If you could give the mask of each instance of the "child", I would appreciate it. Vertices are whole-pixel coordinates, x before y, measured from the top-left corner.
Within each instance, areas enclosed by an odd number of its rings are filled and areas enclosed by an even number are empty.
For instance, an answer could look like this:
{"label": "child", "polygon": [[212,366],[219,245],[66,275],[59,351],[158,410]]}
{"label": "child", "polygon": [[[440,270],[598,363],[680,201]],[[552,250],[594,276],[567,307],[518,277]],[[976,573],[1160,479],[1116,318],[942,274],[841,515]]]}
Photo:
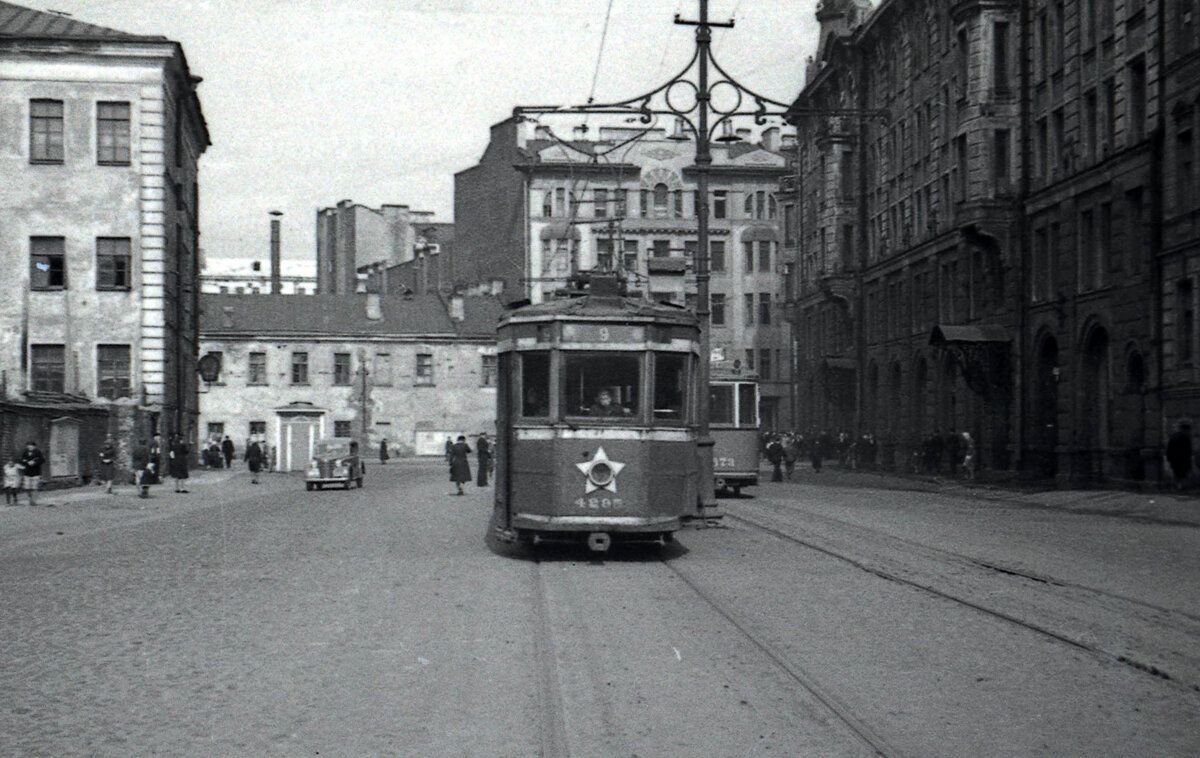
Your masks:
{"label": "child", "polygon": [[16,505],[22,472],[22,468],[18,460],[18,456],[14,454],[10,457],[10,462],[6,463],[3,468],[3,486],[5,497],[6,505]]}

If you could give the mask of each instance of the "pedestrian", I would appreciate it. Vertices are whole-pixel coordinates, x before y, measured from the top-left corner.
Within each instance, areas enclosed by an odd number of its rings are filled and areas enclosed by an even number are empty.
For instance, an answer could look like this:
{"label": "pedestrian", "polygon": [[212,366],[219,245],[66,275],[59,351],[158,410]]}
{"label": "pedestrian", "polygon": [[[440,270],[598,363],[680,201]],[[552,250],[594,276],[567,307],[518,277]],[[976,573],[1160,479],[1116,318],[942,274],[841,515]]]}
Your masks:
{"label": "pedestrian", "polygon": [[479,433],[477,440],[477,463],[478,467],[477,476],[477,486],[482,487],[488,486],[489,482],[489,474],[491,470],[492,448],[486,433]]}
{"label": "pedestrian", "polygon": [[42,467],[45,461],[44,455],[33,440],[27,442],[25,450],[19,460],[22,470],[21,488],[27,493],[30,506],[36,506],[36,493],[41,486]]}
{"label": "pedestrian", "polygon": [[766,456],[772,467],[772,482],[783,482],[783,477],[781,468],[784,456],[783,446],[778,436],[773,435],[767,444],[766,451]]}
{"label": "pedestrian", "polygon": [[1166,457],[1174,477],[1176,489],[1182,489],[1186,483],[1190,474],[1192,466],[1193,446],[1191,438],[1191,426],[1186,422],[1181,422],[1174,433],[1169,437],[1166,449]]}
{"label": "pedestrian", "polygon": [[387,439],[383,438],[380,443],[379,454],[381,465],[385,465],[390,458],[387,441]]}
{"label": "pedestrian", "polygon": [[250,437],[244,453],[244,459],[251,474],[251,483],[255,484],[259,484],[259,474],[262,468],[263,460],[263,453],[255,437]]}
{"label": "pedestrian", "polygon": [[444,450],[445,460],[448,466],[451,462],[454,443],[450,437],[447,437],[444,444]]}
{"label": "pedestrian", "polygon": [[156,485],[161,483],[162,467],[165,452],[162,437],[160,433],[153,433],[149,448],[150,463],[153,465],[148,469],[150,472],[150,480],[149,484]]}
{"label": "pedestrian", "polygon": [[138,441],[131,453],[131,467],[133,471],[135,484],[138,488],[138,496],[143,499],[149,497],[149,485],[151,484],[152,462],[147,441],[143,438]]}
{"label": "pedestrian", "polygon": [[99,464],[99,482],[105,485],[105,491],[109,494],[113,494],[113,486],[114,472],[117,453],[115,442],[112,436],[107,435],[98,454]]}
{"label": "pedestrian", "polygon": [[18,505],[18,495],[21,484],[22,468],[20,462],[20,454],[13,453],[3,469],[3,485],[5,496],[6,505]]}
{"label": "pedestrian", "polygon": [[961,470],[964,477],[969,480],[974,480],[976,471],[975,458],[974,441],[972,436],[969,432],[965,431],[961,433],[961,441],[959,446],[961,457]]}
{"label": "pedestrian", "polygon": [[235,446],[229,436],[225,435],[224,439],[221,443],[220,448],[227,469],[232,467],[232,461],[235,456]]}
{"label": "pedestrian", "polygon": [[188,457],[190,453],[190,447],[183,438],[181,434],[173,434],[169,450],[169,473],[173,480],[175,493],[187,494],[186,484],[189,477],[188,462]]}
{"label": "pedestrian", "polygon": [[788,481],[792,480],[798,455],[797,441],[794,434],[790,433],[784,436],[783,445],[783,459],[785,471],[785,476]]}
{"label": "pedestrian", "polygon": [[452,444],[449,457],[450,480],[456,484],[457,492],[452,494],[464,495],[462,484],[472,479],[469,462],[469,455],[472,451],[463,435],[459,435],[456,442]]}

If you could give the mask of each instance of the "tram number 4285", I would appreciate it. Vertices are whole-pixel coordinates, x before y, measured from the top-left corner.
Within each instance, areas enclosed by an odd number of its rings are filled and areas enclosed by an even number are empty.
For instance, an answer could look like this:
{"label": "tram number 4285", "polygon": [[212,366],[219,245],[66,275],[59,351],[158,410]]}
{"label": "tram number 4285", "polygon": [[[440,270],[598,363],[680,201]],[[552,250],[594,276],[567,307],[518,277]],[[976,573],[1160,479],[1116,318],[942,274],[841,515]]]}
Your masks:
{"label": "tram number 4285", "polygon": [[622,498],[597,497],[581,497],[572,502],[579,509],[598,510],[604,510],[622,508],[624,505]]}

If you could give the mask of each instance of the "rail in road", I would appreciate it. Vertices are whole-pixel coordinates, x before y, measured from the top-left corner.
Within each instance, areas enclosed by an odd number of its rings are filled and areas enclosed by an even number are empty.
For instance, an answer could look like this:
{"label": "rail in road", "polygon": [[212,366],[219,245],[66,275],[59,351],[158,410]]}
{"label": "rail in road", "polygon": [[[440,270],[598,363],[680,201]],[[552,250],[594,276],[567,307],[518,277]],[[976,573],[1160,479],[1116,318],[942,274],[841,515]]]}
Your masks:
{"label": "rail in road", "polygon": [[1018,569],[895,535],[792,504],[757,500],[739,503],[739,513],[725,516],[733,522],[764,532],[793,545],[836,558],[864,572],[911,587],[1143,673],[1190,692],[1200,692],[1200,617],[1108,591]]}

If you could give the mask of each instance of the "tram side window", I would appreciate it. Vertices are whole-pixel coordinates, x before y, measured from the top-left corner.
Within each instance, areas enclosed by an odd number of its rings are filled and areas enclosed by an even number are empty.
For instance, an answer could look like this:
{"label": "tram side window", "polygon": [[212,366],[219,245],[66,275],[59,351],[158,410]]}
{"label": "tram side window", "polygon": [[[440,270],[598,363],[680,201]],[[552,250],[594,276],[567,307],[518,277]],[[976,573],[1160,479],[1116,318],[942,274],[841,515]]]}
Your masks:
{"label": "tram side window", "polygon": [[710,386],[710,424],[732,424],[734,420],[734,386],[723,384]]}
{"label": "tram side window", "polygon": [[757,385],[748,383],[738,384],[738,426],[743,427],[758,427],[757,412]]}
{"label": "tram side window", "polygon": [[545,417],[549,415],[550,379],[550,356],[548,352],[523,352],[521,356],[522,415],[528,417]]}
{"label": "tram side window", "polygon": [[687,354],[659,352],[655,354],[654,399],[653,411],[655,420],[683,420],[684,411],[687,394]]}
{"label": "tram side window", "polygon": [[565,390],[563,395],[566,415],[614,419],[630,419],[639,413],[640,360],[638,356],[611,352],[596,353],[566,353],[565,358]]}

